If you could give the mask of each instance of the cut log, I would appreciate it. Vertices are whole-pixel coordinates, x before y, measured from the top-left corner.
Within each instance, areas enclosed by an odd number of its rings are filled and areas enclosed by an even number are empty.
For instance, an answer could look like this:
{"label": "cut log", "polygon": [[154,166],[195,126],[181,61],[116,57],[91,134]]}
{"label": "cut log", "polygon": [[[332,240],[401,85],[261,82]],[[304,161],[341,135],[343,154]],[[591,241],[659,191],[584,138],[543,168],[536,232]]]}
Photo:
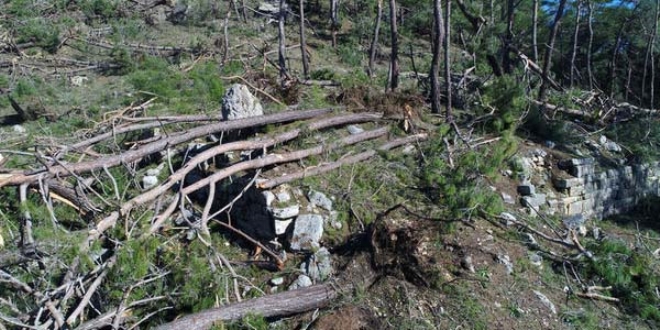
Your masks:
{"label": "cut log", "polygon": [[[290,174],[271,179],[267,181],[257,184],[257,187],[261,189],[270,189],[279,185],[307,177],[313,176],[331,171],[343,166],[357,163],[368,159],[378,154],[374,149],[355,155],[343,158],[336,162],[316,167],[311,169],[307,169],[303,171]],[[378,148],[378,151],[385,151],[408,143],[425,140],[428,137],[427,134],[419,134],[394,140],[385,144]]]}
{"label": "cut log", "polygon": [[157,141],[152,142],[134,150],[130,150],[120,154],[105,157],[90,161],[71,164],[59,164],[29,172],[15,171],[5,175],[5,179],[0,180],[0,187],[11,185],[29,184],[37,182],[40,177],[45,178],[62,177],[84,173],[94,170],[132,162],[154,153],[159,152],[173,146],[212,134],[268,124],[313,118],[328,113],[330,109],[319,109],[321,110],[298,111],[291,111],[270,115],[209,124],[191,129],[183,134],[170,136]]}

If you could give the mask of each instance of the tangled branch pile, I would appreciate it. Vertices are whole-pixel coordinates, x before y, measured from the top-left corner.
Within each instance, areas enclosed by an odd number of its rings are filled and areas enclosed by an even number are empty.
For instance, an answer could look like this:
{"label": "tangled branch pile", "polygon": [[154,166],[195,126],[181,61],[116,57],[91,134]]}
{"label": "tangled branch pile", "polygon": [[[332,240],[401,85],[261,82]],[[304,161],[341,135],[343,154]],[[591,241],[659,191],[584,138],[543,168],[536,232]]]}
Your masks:
{"label": "tangled branch pile", "polygon": [[[386,140],[391,133],[379,114],[335,112],[331,108],[301,111],[288,111],[256,117],[226,121],[206,116],[139,117],[147,104],[126,108],[82,135],[81,141],[68,145],[53,144],[30,152],[9,152],[0,174],[0,187],[6,191],[16,188],[15,200],[6,201],[10,212],[20,213],[21,226],[10,232],[9,244],[16,243],[22,253],[0,252],[0,281],[17,290],[0,296],[0,305],[12,314],[0,313],[2,323],[28,328],[37,327],[65,328],[75,325],[82,329],[111,325],[118,327],[133,327],[157,315],[166,321],[185,311],[177,308],[186,284],[177,281],[194,281],[189,274],[180,277],[167,266],[182,256],[170,242],[192,231],[211,253],[207,262],[227,271],[226,283],[233,283],[222,304],[241,301],[240,282],[249,287],[249,280],[237,275],[231,266],[236,264],[213,247],[210,227],[212,222],[263,249],[269,256],[268,263],[281,268],[283,261],[266,242],[233,224],[215,221],[218,215],[231,209],[231,205],[216,206],[214,195],[223,180],[238,176],[253,177],[244,189],[268,188],[303,177],[318,174],[367,159],[397,146],[425,139],[425,133],[390,139],[379,146],[371,144],[361,147],[363,151],[299,172],[277,177],[268,174],[268,170],[278,164],[293,162],[315,155],[328,156],[344,147],[375,139]],[[296,142],[327,128],[366,122],[376,123],[374,129],[351,135],[340,136],[306,149],[296,149]],[[52,221],[52,234],[68,238],[67,242],[40,240],[33,231],[33,222]],[[146,251],[143,246],[155,245],[162,255],[154,258],[163,262],[140,265],[136,254]],[[196,142],[204,141],[213,135],[234,141],[207,143],[201,150],[194,147]],[[276,126],[273,133],[245,136],[245,131],[254,131],[267,125]],[[254,156],[233,161],[226,161],[228,153],[243,152]],[[159,184],[138,179],[146,173],[163,179]],[[201,208],[200,217],[191,217],[190,209]],[[177,227],[173,221],[177,217],[185,219],[183,226]],[[205,191],[205,202],[192,196]],[[214,163],[217,169],[204,170],[209,163]],[[121,279],[121,273],[132,275]],[[243,197],[239,194],[229,200]]]}

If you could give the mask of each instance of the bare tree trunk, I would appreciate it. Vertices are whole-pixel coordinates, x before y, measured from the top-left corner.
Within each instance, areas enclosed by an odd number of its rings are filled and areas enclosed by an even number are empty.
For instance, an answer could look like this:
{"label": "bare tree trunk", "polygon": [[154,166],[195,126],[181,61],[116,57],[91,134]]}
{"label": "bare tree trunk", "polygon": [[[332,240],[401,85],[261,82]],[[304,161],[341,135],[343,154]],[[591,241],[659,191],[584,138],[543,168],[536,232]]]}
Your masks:
{"label": "bare tree trunk", "polygon": [[223,54],[221,62],[224,66],[229,58],[229,34],[228,32],[229,22],[231,15],[231,9],[229,8],[228,7],[224,23],[224,45]]}
{"label": "bare tree trunk", "polygon": [[368,69],[369,71],[369,76],[372,77],[374,76],[374,70],[373,68],[377,49],[378,45],[378,41],[380,26],[382,18],[382,4],[383,0],[378,0],[377,5],[377,12],[376,21],[374,27],[373,37],[372,42],[370,48],[370,53]]}
{"label": "bare tree trunk", "polygon": [[588,26],[589,34],[587,54],[587,69],[588,81],[590,90],[593,90],[594,80],[593,72],[592,67],[592,60],[593,38],[594,34],[593,29],[593,11],[594,5],[592,1],[588,0],[587,4],[588,8]]}
{"label": "bare tree trunk", "polygon": [[656,40],[657,31],[658,25],[658,21],[660,18],[660,0],[656,0],[655,9],[654,21],[651,34],[649,38],[649,50],[648,54],[650,61],[651,76],[650,87],[650,95],[649,108],[654,110],[655,100],[655,64],[654,47]]}
{"label": "bare tree trunk", "polygon": [[544,101],[546,95],[548,82],[549,70],[551,65],[552,57],[552,53],[554,46],[555,41],[560,24],[561,18],[562,18],[566,0],[560,0],[558,7],[551,29],[551,33],[549,37],[549,41],[544,56],[544,63],[542,76],[543,80],[539,90],[539,100]]}
{"label": "bare tree trunk", "polygon": [[[451,9],[451,0],[446,0],[445,20],[444,47],[444,62],[445,71],[446,97],[447,102],[446,107],[446,121],[449,123],[453,121],[452,110],[452,99],[451,95],[452,91],[451,82],[451,63],[450,58],[451,40],[450,36],[451,32],[450,26],[451,20],[450,21]],[[505,54],[509,54],[506,51]],[[504,55],[507,57],[509,55]]]}
{"label": "bare tree trunk", "polygon": [[286,63],[286,55],[285,24],[287,7],[286,0],[279,0],[279,16],[278,35],[279,45],[278,58],[278,62],[280,73],[280,79],[283,85],[287,77]]}
{"label": "bare tree trunk", "polygon": [[570,64],[570,79],[569,84],[570,88],[573,88],[575,75],[574,74],[576,70],[575,63],[578,47],[579,28],[580,20],[582,5],[582,1],[578,1],[577,4],[574,24],[573,43]]}
{"label": "bare tree trunk", "polygon": [[506,35],[502,51],[502,58],[503,68],[505,73],[510,74],[512,71],[511,58],[510,60],[509,51],[510,47],[513,41],[513,31],[514,19],[515,7],[514,0],[508,0],[506,10],[507,20],[507,24]]}
{"label": "bare tree trunk", "polygon": [[[622,40],[624,31],[634,16],[636,12],[639,7],[639,2],[632,11],[630,17],[629,15],[621,25],[618,30],[614,46],[612,50],[612,54],[608,70],[609,70],[608,78],[609,77],[607,86],[610,98],[615,97],[617,76],[616,71],[617,67],[617,61]],[[625,86],[626,90],[629,87],[629,83],[630,82],[626,81]],[[626,99],[627,101],[627,95],[628,91],[625,91]]]}
{"label": "bare tree trunk", "polygon": [[245,0],[241,0],[241,10],[242,18],[244,22],[247,22],[247,6],[245,2]]}
{"label": "bare tree trunk", "polygon": [[538,33],[538,16],[539,4],[539,0],[535,0],[533,1],[532,24],[532,37],[533,57],[533,61],[537,63],[538,63],[539,58],[537,37]]}
{"label": "bare tree trunk", "polygon": [[630,60],[628,62],[627,72],[627,76],[625,86],[625,90],[624,99],[625,101],[629,101],[630,84],[632,79],[632,71],[633,73],[632,64]]}
{"label": "bare tree trunk", "polygon": [[398,60],[398,40],[397,17],[397,13],[396,0],[390,0],[389,4],[390,8],[391,39],[391,50],[390,69],[390,73],[389,86],[392,91],[398,88],[399,73]]}
{"label": "bare tree trunk", "polygon": [[338,19],[339,13],[339,0],[330,0],[331,14],[332,43],[332,47],[336,47],[337,45],[337,32],[339,28],[339,17]]}
{"label": "bare tree trunk", "polygon": [[494,24],[495,20],[495,2],[494,0],[490,0],[490,24]]}
{"label": "bare tree trunk", "polygon": [[430,76],[431,81],[431,107],[432,113],[439,114],[441,110],[440,97],[439,71],[440,51],[443,39],[444,39],[444,26],[441,3],[441,0],[434,0],[434,6],[433,13],[434,17],[433,34],[433,53]]}
{"label": "bare tree trunk", "polygon": [[616,73],[617,57],[621,42],[622,34],[627,21],[622,24],[617,34],[615,43],[613,47],[611,59],[609,65],[609,78],[607,84],[609,98],[613,98],[615,94],[616,82],[615,84],[616,77]]}
{"label": "bare tree trunk", "polygon": [[305,17],[304,0],[299,0],[300,28],[300,45],[301,53],[303,68],[303,76],[305,80],[309,79],[309,64],[308,60],[306,43],[305,28]]}

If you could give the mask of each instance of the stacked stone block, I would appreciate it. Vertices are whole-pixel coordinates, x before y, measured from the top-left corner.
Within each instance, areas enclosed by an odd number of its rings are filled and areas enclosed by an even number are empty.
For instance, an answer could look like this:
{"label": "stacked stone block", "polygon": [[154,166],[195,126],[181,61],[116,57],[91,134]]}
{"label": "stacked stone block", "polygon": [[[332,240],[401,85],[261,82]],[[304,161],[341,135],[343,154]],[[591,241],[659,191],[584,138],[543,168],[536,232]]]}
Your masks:
{"label": "stacked stone block", "polygon": [[650,196],[660,196],[660,163],[656,162],[648,164],[625,166],[600,170],[596,168],[596,161],[592,158],[577,158],[561,161],[557,166],[563,171],[553,174],[553,185],[557,191],[556,198],[548,201],[550,210],[566,216],[571,216],[579,214],[588,217],[602,218],[627,211],[636,205],[642,198]]}

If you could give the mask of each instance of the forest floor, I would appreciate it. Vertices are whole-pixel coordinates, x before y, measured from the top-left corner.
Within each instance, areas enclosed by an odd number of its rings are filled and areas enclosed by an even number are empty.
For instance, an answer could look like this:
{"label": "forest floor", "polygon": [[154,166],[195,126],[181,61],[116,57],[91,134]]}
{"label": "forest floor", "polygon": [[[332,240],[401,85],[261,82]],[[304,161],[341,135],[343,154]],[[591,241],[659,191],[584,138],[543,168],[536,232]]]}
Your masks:
{"label": "forest floor", "polygon": [[[251,13],[244,23],[235,13],[227,20],[225,3],[216,7],[201,1],[179,21],[164,2],[150,7],[136,1],[121,10],[103,7],[102,0],[95,8],[58,7],[40,2],[31,9],[16,2],[0,4],[0,116],[6,116],[0,132],[2,169],[35,169],[43,155],[114,129],[117,124],[162,116],[202,115],[219,116],[221,99],[231,83],[246,83],[263,104],[267,115],[294,108],[300,110],[340,107],[347,113],[384,113],[385,120],[362,124],[365,129],[388,127],[393,138],[408,135],[408,126],[421,121],[441,127],[443,119],[430,114],[420,81],[410,77],[403,80],[400,93],[385,93],[389,49],[379,47],[374,79],[365,74],[368,44],[364,33],[354,38],[355,31],[371,26],[358,18],[340,27],[338,47],[330,46],[330,32],[321,17],[311,15],[308,39],[312,81],[334,82],[329,86],[293,82],[286,88],[277,87],[277,27],[269,18]],[[536,251],[528,246],[524,230],[503,226],[499,219],[482,217],[468,209],[461,218],[447,216],[445,205],[419,184],[419,170],[429,148],[419,141],[412,152],[396,150],[326,174],[293,182],[291,186],[322,191],[334,197],[343,229],[327,232],[321,242],[333,253],[334,277],[345,280],[373,273],[377,280],[364,288],[359,286],[324,308],[287,317],[264,320],[256,314],[227,326],[240,329],[266,328],[299,329],[654,329],[648,319],[629,313],[623,305],[603,300],[580,298],[568,291],[579,272],[569,263],[543,258],[538,264]],[[210,250],[198,241],[184,240],[189,231],[170,224],[162,235],[141,241],[149,226],[136,220],[130,229],[114,227],[107,240],[92,247],[93,253],[122,246],[115,268],[83,314],[78,325],[103,315],[94,307],[111,302],[129,306],[131,301],[168,296],[145,310],[122,314],[127,325],[152,327],[190,313],[227,304],[235,293],[245,300],[269,291],[271,278],[284,277],[287,284],[298,276],[298,265],[307,255],[291,253],[284,269],[274,273],[243,264],[250,250],[231,245],[232,241],[214,231]],[[11,187],[1,187],[0,216],[0,271],[48,293],[58,285],[76,259],[77,248],[105,217],[141,191],[136,174],[119,166],[111,171],[117,182],[100,185],[104,211],[89,221],[62,203],[49,211],[35,187],[24,205]],[[19,329],[43,321],[33,313],[45,309],[42,299],[13,301],[9,290],[17,283],[0,276],[0,328]],[[648,221],[637,222],[622,218],[601,220],[597,226],[607,235],[635,248],[640,242],[654,250],[660,235]],[[378,146],[372,143],[295,162],[263,168],[263,178],[295,172],[334,161]],[[32,213],[35,244],[45,253],[39,259],[10,264],[9,257],[23,255],[21,215],[27,209]],[[300,140],[277,148],[282,153],[346,137],[344,132],[334,128],[315,135],[306,131]],[[302,75],[296,23],[288,22],[287,63],[291,76]],[[116,140],[80,155],[78,161],[129,148],[132,142],[151,138],[138,135],[112,137]],[[142,249],[152,245],[173,268],[169,271],[151,258],[146,271],[136,276]],[[212,249],[230,259],[239,275],[213,275]],[[99,256],[80,270],[87,289],[109,263]],[[421,39],[406,42],[417,54],[417,67],[426,68],[430,60],[430,45]],[[515,197],[518,182],[502,174],[489,184]],[[547,229],[539,219],[529,216],[518,203],[506,206],[519,220]],[[259,136],[290,130],[293,126],[270,124],[258,132]],[[164,130],[165,135],[186,132],[196,124],[178,124]],[[517,151],[543,147],[516,136]],[[138,294],[139,284],[166,277],[158,289],[148,286]],[[402,56],[402,71],[413,71],[412,57]],[[82,298],[71,300],[64,317],[69,317]],[[142,210],[131,215],[140,219],[158,215]],[[97,178],[109,169],[100,167],[89,175]],[[566,247],[550,245],[559,254],[569,251]],[[414,118],[406,117],[407,106],[414,107]],[[398,204],[407,206],[388,213],[383,212]],[[495,136],[474,137],[477,143]],[[225,23],[229,32],[227,46],[224,34]],[[497,172],[511,168],[506,161]],[[229,288],[232,280],[241,288]],[[57,300],[63,310],[67,301]]]}

